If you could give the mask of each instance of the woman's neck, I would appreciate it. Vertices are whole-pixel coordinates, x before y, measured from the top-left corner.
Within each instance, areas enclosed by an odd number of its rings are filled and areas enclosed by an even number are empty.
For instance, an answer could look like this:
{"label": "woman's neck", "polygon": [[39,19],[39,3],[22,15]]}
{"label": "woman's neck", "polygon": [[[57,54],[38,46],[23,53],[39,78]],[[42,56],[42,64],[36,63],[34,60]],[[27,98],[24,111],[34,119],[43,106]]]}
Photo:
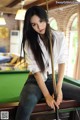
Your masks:
{"label": "woman's neck", "polygon": [[40,37],[44,44],[47,50],[47,41],[44,35],[40,35]]}
{"label": "woman's neck", "polygon": [[45,36],[44,35],[40,35],[41,40],[44,42],[45,42]]}
{"label": "woman's neck", "polygon": [[43,39],[44,39],[44,35],[40,35],[40,38]]}

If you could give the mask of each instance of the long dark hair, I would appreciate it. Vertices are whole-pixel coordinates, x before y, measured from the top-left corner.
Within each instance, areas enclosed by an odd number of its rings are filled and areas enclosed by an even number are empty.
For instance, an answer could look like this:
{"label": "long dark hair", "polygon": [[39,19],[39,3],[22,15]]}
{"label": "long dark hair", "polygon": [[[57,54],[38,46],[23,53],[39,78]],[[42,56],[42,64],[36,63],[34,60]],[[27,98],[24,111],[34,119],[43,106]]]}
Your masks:
{"label": "long dark hair", "polygon": [[45,35],[45,40],[46,44],[45,44],[48,49],[49,54],[50,53],[50,49],[49,40],[50,39],[49,30],[50,28],[48,22],[48,17],[46,12],[42,7],[38,6],[34,6],[30,8],[26,11],[25,17],[23,29],[23,33],[22,46],[24,48],[26,40],[27,41],[33,53],[35,59],[38,65],[42,72],[43,70],[44,72],[45,68],[42,56],[43,53],[39,45],[38,38],[38,34],[32,27],[30,21],[32,16],[35,15],[36,15],[41,19],[45,21],[47,25],[46,28],[45,34],[44,37]]}

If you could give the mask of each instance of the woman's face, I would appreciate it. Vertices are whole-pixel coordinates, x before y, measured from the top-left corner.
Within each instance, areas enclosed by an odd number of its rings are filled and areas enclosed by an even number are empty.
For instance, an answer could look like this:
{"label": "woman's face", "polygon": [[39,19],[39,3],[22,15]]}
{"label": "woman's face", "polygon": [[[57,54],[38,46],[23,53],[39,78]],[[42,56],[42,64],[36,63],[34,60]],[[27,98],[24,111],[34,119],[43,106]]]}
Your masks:
{"label": "woman's face", "polygon": [[34,15],[33,17],[32,15],[31,21],[30,21],[33,29],[38,33],[41,35],[45,34],[46,26],[46,22],[41,19],[36,15]]}

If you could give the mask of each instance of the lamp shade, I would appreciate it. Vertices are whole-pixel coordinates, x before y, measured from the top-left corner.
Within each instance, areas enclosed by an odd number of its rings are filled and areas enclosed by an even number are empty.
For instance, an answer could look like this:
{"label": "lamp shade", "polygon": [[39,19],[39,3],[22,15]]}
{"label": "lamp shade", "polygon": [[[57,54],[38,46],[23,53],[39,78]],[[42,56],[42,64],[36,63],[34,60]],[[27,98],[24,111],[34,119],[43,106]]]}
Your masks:
{"label": "lamp shade", "polygon": [[5,21],[4,17],[1,16],[0,19],[0,25],[6,25],[6,21]]}
{"label": "lamp shade", "polygon": [[80,0],[76,0],[79,2],[80,2]]}
{"label": "lamp shade", "polygon": [[16,14],[15,19],[18,20],[24,20],[25,15],[26,11],[25,9],[19,9]]}

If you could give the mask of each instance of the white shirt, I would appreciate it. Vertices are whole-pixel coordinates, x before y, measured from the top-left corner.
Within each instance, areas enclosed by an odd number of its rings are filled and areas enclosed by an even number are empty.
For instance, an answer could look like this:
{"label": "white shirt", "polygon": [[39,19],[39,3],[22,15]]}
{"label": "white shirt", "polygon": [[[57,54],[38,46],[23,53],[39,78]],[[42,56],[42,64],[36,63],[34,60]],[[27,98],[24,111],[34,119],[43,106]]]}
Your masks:
{"label": "white shirt", "polygon": [[[54,69],[56,69],[58,64],[65,63],[66,63],[66,61],[68,57],[67,46],[65,38],[63,33],[62,32],[52,31],[53,32],[54,40],[53,52],[54,64]],[[34,56],[28,44],[27,43],[26,41],[25,50],[24,48],[25,52],[26,61],[28,64],[28,70],[34,74],[35,73],[41,71],[36,62],[34,58]],[[45,70],[42,74],[44,78],[44,81],[46,81],[47,75],[47,71],[50,75],[52,72],[51,61],[50,56],[44,45],[44,44],[40,37],[38,35],[39,41],[39,43],[44,55],[43,58],[44,63],[45,67]],[[49,65],[46,64],[48,63]]]}

